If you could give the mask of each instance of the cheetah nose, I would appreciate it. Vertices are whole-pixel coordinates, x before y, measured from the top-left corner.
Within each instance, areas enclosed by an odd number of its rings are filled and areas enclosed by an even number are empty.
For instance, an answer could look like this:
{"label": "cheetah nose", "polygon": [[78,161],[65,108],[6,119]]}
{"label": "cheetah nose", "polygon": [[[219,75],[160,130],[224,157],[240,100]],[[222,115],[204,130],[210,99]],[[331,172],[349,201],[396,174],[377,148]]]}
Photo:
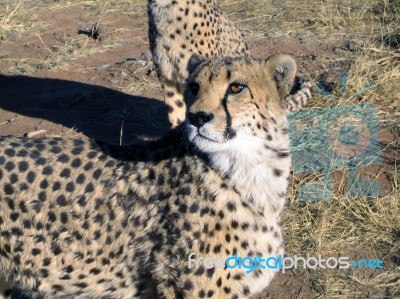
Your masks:
{"label": "cheetah nose", "polygon": [[200,111],[202,112],[193,113],[189,113],[188,117],[191,124],[197,127],[198,128],[202,126],[206,123],[211,121],[214,117],[213,114],[204,112]]}

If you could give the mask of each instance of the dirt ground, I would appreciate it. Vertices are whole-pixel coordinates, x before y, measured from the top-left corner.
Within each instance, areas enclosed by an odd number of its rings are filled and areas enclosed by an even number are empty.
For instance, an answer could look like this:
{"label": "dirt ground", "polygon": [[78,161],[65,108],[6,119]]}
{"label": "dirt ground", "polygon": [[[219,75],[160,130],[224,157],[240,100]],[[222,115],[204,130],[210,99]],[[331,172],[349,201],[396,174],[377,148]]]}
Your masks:
{"label": "dirt ground", "polygon": [[[161,91],[152,64],[149,50],[145,1],[130,1],[135,10],[117,9],[118,1],[73,1],[25,1],[10,20],[22,10],[30,12],[30,16],[23,27],[19,22],[3,22],[4,28],[0,36],[0,134],[32,137],[49,136],[65,136],[98,139],[116,144],[126,144],[141,138],[155,138],[162,135],[168,126],[165,107],[161,99]],[[341,71],[348,71],[359,53],[353,38],[344,37],[329,42],[321,36],[299,31],[282,35],[247,38],[252,56],[259,58],[265,58],[276,53],[288,53],[294,56],[298,63],[300,75],[329,87]],[[320,288],[315,281],[315,277],[307,271],[294,270],[277,276],[270,287],[257,298],[311,298],[325,296],[330,297],[329,292]],[[354,282],[355,291],[352,296],[348,294],[341,298],[378,297],[393,298],[400,295],[399,287],[390,288],[386,297],[384,292],[359,291],[364,288]],[[381,143],[393,145],[398,138],[391,128],[381,130]],[[393,194],[394,179],[389,174],[380,178],[386,194]],[[383,154],[392,162],[396,160],[398,148],[392,146]],[[385,172],[393,173],[393,162],[380,169],[364,170],[375,174]],[[399,258],[390,264],[394,271],[399,271]],[[399,235],[391,244],[399,244],[398,251],[391,251],[395,257],[400,251]],[[233,16],[235,7],[230,7],[228,1],[222,1]],[[400,106],[400,97],[394,96],[393,104]],[[11,2],[8,10],[10,15],[16,1]],[[91,36],[92,25],[97,28],[95,36]],[[338,172],[336,181],[340,182],[343,176]],[[296,176],[292,182],[299,182],[302,177]],[[327,101],[322,96],[317,101]]]}
{"label": "dirt ground", "polygon": [[[119,38],[125,42],[106,51],[69,61],[53,62],[48,48],[65,42],[66,37],[77,36],[79,30],[89,31],[94,21],[86,19],[86,10],[74,7],[67,10],[50,12],[40,16],[41,21],[46,24],[46,31],[42,34],[34,36],[22,34],[13,40],[1,44],[0,70],[4,73],[11,73],[12,76],[1,75],[0,80],[1,87],[0,134],[25,135],[41,131],[41,135],[85,136],[119,144],[120,140],[122,121],[123,123],[123,142],[128,143],[134,140],[139,134],[151,137],[159,136],[167,126],[165,109],[161,99],[161,90],[152,67],[147,34],[147,20],[146,16],[115,18],[111,16],[102,21],[108,24],[99,30],[104,33],[98,41],[90,41],[93,45],[107,43],[107,32],[115,27],[130,28]],[[313,43],[304,44],[295,38],[289,38],[278,44],[274,43],[257,42],[249,43],[250,51],[254,57],[265,58],[272,54],[285,52],[296,56],[301,72],[315,70],[320,66],[311,63],[309,57],[328,56],[329,50],[320,45]],[[139,92],[131,94],[120,91],[131,87],[137,88]],[[150,89],[144,86],[143,77],[151,83]],[[48,60],[56,66],[46,66]]]}

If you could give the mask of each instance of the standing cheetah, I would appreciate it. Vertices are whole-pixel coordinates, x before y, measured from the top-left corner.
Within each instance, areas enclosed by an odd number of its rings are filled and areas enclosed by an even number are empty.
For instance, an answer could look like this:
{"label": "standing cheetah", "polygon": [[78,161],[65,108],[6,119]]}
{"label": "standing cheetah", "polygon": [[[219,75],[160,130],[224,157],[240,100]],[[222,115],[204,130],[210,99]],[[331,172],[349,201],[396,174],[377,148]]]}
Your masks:
{"label": "standing cheetah", "polygon": [[184,85],[188,75],[187,65],[192,53],[206,58],[217,57],[229,57],[250,56],[242,34],[216,4],[214,0],[148,0],[149,29],[149,40],[154,63],[162,85],[165,102],[168,108],[168,118],[173,128],[185,121],[186,106],[183,100]]}
{"label": "standing cheetah", "polygon": [[[250,55],[242,33],[236,27],[227,17],[225,13],[217,6],[214,0],[148,0],[149,41],[155,67],[163,88],[164,99],[168,109],[168,117],[172,128],[176,127],[185,120],[186,105],[183,99],[183,90],[189,74],[187,67],[189,59],[194,55],[205,58],[226,57],[249,57]],[[311,97],[310,90],[311,84],[303,80],[296,94],[285,99],[289,111],[295,111],[305,104],[306,100]]]}
{"label": "standing cheetah", "polygon": [[175,130],[162,140],[122,147],[112,146],[97,142],[58,138],[36,139],[0,137],[0,272],[22,290],[51,298],[247,298],[265,289],[277,271],[258,268],[248,275],[243,268],[209,268],[205,265],[190,266],[187,258],[242,256],[276,257],[283,254],[283,242],[279,222],[285,198],[290,168],[290,153],[286,113],[283,102],[292,86],[296,69],[295,61],[286,55],[276,55],[267,60],[229,59],[201,62],[192,60],[188,68],[191,73],[185,95],[188,106],[188,117],[183,131]]}

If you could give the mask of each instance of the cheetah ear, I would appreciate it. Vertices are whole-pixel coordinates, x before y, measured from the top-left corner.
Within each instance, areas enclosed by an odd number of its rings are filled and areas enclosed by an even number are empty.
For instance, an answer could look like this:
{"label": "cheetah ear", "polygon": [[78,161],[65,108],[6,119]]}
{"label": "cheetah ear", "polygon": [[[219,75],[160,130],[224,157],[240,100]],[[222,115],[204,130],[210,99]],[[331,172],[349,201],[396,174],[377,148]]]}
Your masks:
{"label": "cheetah ear", "polygon": [[187,71],[188,69],[189,74],[191,74],[196,70],[198,66],[204,62],[204,59],[200,56],[196,54],[192,54],[188,62]]}
{"label": "cheetah ear", "polygon": [[266,62],[268,66],[273,79],[276,83],[279,94],[282,99],[287,96],[290,92],[294,83],[295,75],[297,70],[297,66],[295,60],[288,55],[283,54],[280,54],[269,57]]}

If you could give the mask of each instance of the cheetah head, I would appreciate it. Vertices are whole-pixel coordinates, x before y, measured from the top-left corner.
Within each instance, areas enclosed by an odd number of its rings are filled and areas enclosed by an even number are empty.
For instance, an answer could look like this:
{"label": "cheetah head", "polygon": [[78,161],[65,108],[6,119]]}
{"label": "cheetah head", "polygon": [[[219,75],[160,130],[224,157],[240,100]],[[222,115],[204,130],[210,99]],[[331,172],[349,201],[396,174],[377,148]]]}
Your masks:
{"label": "cheetah head", "polygon": [[230,181],[242,194],[246,203],[253,206],[262,214],[266,207],[272,213],[278,213],[282,208],[287,186],[287,179],[290,169],[290,152],[286,114],[284,99],[289,93],[293,84],[296,71],[295,61],[287,55],[277,55],[265,60],[253,60],[246,58],[213,60],[203,62],[193,57],[189,63],[189,71],[190,75],[186,85],[185,98],[188,105],[188,113],[185,124],[189,142],[193,144],[199,151],[207,155],[212,165],[230,177]]}
{"label": "cheetah head", "polygon": [[186,125],[189,140],[200,150],[206,153],[221,152],[239,152],[247,153],[255,151],[266,145],[277,147],[281,146],[279,135],[287,133],[286,114],[283,101],[290,91],[293,84],[296,71],[296,62],[288,55],[275,55],[266,60],[254,60],[246,58],[203,61],[194,56],[190,60],[188,69],[191,74],[187,82],[185,94],[188,105],[188,115]]}

